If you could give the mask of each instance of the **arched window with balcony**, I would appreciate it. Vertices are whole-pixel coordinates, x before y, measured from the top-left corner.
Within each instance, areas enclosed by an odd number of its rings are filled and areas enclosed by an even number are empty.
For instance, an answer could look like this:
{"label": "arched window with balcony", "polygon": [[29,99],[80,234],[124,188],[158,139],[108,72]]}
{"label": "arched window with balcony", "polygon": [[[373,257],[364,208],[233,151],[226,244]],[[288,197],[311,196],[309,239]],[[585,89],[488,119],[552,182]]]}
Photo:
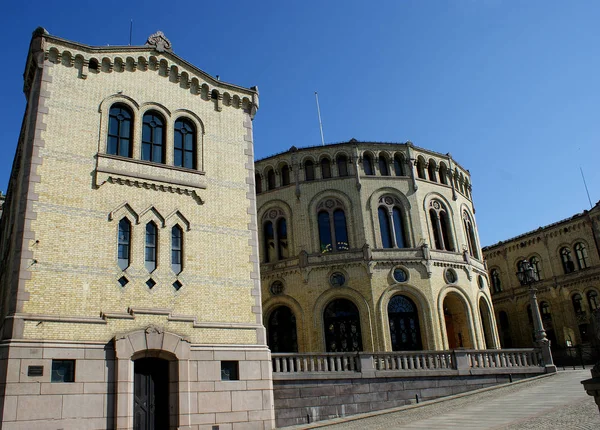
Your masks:
{"label": "arched window with balcony", "polygon": [[394,157],[394,171],[396,176],[406,176],[405,171],[404,164],[405,166],[405,160],[403,155],[401,154],[396,154]]}
{"label": "arched window with balcony", "polygon": [[502,292],[502,284],[500,274],[498,270],[496,269],[492,269],[490,276],[491,276],[491,280],[493,291],[494,293],[498,293]]}
{"label": "arched window with balcony", "polygon": [[276,188],[276,178],[274,170],[271,168],[267,171],[266,175],[267,181],[267,190],[272,190]]}
{"label": "arched window with balcony", "polygon": [[474,230],[473,223],[470,216],[467,211],[463,211],[463,223],[469,251],[469,253],[473,258],[479,259],[479,252],[476,239]]}
{"label": "arched window with balcony", "polygon": [[113,104],[109,111],[109,120],[107,142],[107,154],[116,155],[124,157],[132,157],[133,114],[130,108],[123,104]]}
{"label": "arched window with balcony", "polygon": [[571,273],[575,271],[575,266],[572,257],[570,249],[568,247],[564,247],[560,249],[560,255],[563,268],[565,274],[567,274]]}
{"label": "arched window with balcony", "polygon": [[391,195],[385,195],[380,198],[378,204],[378,214],[382,244],[384,248],[401,248],[410,247],[407,236],[408,224],[404,215],[403,207],[399,199]]}
{"label": "arched window with balcony", "polygon": [[417,159],[416,163],[417,173],[418,178],[422,179],[426,179],[425,168],[425,161],[420,155]]}
{"label": "arched window with balcony", "polygon": [[428,172],[429,180],[435,182],[437,182],[436,171],[436,165],[435,160],[431,159],[428,162]]}
{"label": "arched window with balcony", "polygon": [[574,248],[577,260],[579,270],[584,269],[589,267],[589,261],[587,247],[581,242],[579,242],[574,245]]}
{"label": "arched window with balcony", "polygon": [[270,313],[267,325],[268,339],[268,345],[272,353],[298,353],[296,319],[292,310],[286,306],[280,306]]}
{"label": "arched window with balcony", "polygon": [[441,201],[433,199],[429,205],[429,215],[433,238],[433,242],[436,249],[440,250],[455,251],[455,247],[453,241],[453,236],[451,230],[451,224],[447,209]]}
{"label": "arched window with balcony", "polygon": [[282,166],[281,171],[281,178],[282,186],[285,186],[290,185],[290,170],[289,166],[286,164]]}
{"label": "arched window with balcony", "polygon": [[380,174],[382,176],[388,176],[390,175],[389,168],[389,162],[386,156],[380,153],[378,163]]}
{"label": "arched window with balcony", "polygon": [[157,111],[148,111],[143,115],[142,138],[142,160],[160,163],[165,163],[166,156],[165,153],[165,122],[163,117]]}
{"label": "arched window with balcony", "polygon": [[447,185],[449,185],[448,182],[448,169],[445,163],[444,162],[440,162],[439,167],[439,175],[440,183]]}
{"label": "arched window with balcony", "polygon": [[315,179],[315,175],[314,164],[312,160],[307,160],[304,162],[305,180],[306,181],[312,181]]}
{"label": "arched window with balcony", "polygon": [[327,179],[332,177],[331,167],[331,163],[330,159],[325,157],[321,161],[321,176],[323,179]]}
{"label": "arched window with balcony", "polygon": [[392,347],[392,351],[417,351],[422,349],[422,344],[418,313],[415,303],[408,297],[401,295],[396,295],[388,302],[388,317]]}
{"label": "arched window with balcony", "polygon": [[341,154],[337,156],[337,162],[338,176],[341,177],[345,177],[349,175],[348,170],[348,158],[345,154]]}
{"label": "arched window with balcony", "polygon": [[264,261],[265,263],[278,261],[284,259],[289,258],[289,249],[287,223],[284,211],[278,208],[274,208],[267,211],[263,217],[263,237]]}
{"label": "arched window with balcony", "polygon": [[193,122],[185,118],[180,118],[175,121],[174,130],[174,166],[192,169],[196,169],[197,138],[196,133],[196,128]]}
{"label": "arched window with balcony", "polygon": [[374,175],[373,162],[372,158],[370,154],[363,154],[363,166],[364,174],[367,175]]}
{"label": "arched window with balcony", "polygon": [[320,246],[320,252],[323,253],[335,251],[349,250],[349,244],[346,219],[343,203],[339,200],[334,198],[329,198],[322,201],[317,207],[317,215]]}

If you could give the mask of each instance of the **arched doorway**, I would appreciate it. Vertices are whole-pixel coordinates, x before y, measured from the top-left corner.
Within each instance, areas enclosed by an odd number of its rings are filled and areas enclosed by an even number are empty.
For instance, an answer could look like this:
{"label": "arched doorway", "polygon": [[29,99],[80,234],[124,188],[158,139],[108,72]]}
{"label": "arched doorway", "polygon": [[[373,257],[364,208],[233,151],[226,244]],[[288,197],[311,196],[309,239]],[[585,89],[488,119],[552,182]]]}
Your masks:
{"label": "arched doorway", "polygon": [[157,430],[169,428],[169,415],[170,411],[169,404],[169,361],[158,358],[141,358],[134,361],[134,429],[139,430]]}
{"label": "arched doorway", "polygon": [[452,292],[446,295],[443,302],[443,310],[445,321],[447,340],[449,349],[460,348],[473,348],[474,346],[470,333],[467,306],[463,298],[456,293]]}
{"label": "arched doorway", "polygon": [[396,295],[389,301],[388,308],[388,317],[389,321],[391,342],[393,351],[401,351],[422,350],[421,334],[419,327],[419,321],[417,308],[413,301],[407,297],[400,295]]}
{"label": "arched doorway", "polygon": [[359,311],[355,304],[346,299],[338,299],[329,303],[325,309],[323,317],[324,322],[326,349],[327,352],[341,352],[362,351],[362,343],[360,321]]}
{"label": "arched doorway", "polygon": [[268,337],[268,345],[273,353],[286,352],[298,352],[296,319],[294,314],[288,306],[279,306],[270,314],[267,325]]}
{"label": "arched doorway", "polygon": [[480,317],[482,325],[484,337],[485,344],[485,348],[491,349],[496,347],[493,334],[492,324],[491,317],[491,313],[488,305],[486,301],[481,297],[479,301],[479,305]]}
{"label": "arched doorway", "polygon": [[500,328],[500,334],[501,346],[504,348],[512,348],[513,346],[512,338],[510,334],[510,327],[508,315],[504,310],[499,312],[498,320]]}

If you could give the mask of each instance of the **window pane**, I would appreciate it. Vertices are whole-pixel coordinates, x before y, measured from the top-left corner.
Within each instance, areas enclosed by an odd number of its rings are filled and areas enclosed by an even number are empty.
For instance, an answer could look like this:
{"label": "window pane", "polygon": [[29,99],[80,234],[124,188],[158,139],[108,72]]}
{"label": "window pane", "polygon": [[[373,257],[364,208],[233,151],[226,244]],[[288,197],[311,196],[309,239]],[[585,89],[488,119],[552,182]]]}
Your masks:
{"label": "window pane", "polygon": [[337,161],[338,167],[338,173],[340,177],[343,177],[348,176],[347,158],[344,156],[340,156]]}
{"label": "window pane", "polygon": [[163,146],[154,145],[153,148],[153,154],[152,161],[156,162],[161,163],[163,162],[162,147]]}
{"label": "window pane", "polygon": [[403,248],[407,246],[404,235],[402,219],[400,210],[397,208],[393,208],[393,220],[396,240],[397,248]]}
{"label": "window pane", "polygon": [[395,175],[398,176],[403,176],[403,171],[401,163],[399,158],[395,156],[394,161],[394,165]]}
{"label": "window pane", "polygon": [[373,171],[371,159],[369,156],[365,155],[363,158],[363,168],[366,175],[373,175]]}
{"label": "window pane", "polygon": [[379,221],[380,227],[380,231],[382,242],[384,248],[392,248],[393,246],[387,210],[381,206],[378,210]]}
{"label": "window pane", "polygon": [[174,147],[177,149],[183,149],[183,138],[182,134],[178,131],[175,131],[174,136]]}
{"label": "window pane", "polygon": [[107,151],[108,154],[117,155],[118,144],[118,140],[117,137],[113,136],[109,136],[108,140]]}
{"label": "window pane", "polygon": [[287,227],[286,219],[282,218],[277,221],[278,245],[278,249],[279,259],[287,258],[289,257],[288,250]]}
{"label": "window pane", "polygon": [[194,147],[194,135],[190,133],[185,136],[185,150],[189,151],[193,151]]}
{"label": "window pane", "polygon": [[338,250],[348,250],[349,246],[347,233],[346,222],[344,211],[338,209],[334,213],[334,225],[336,241],[337,241],[336,248]]}
{"label": "window pane", "polygon": [[151,160],[151,145],[148,143],[143,143],[142,148],[142,160],[149,161]]}
{"label": "window pane", "polygon": [[183,153],[181,150],[177,149],[175,149],[174,154],[174,164],[175,166],[182,167],[183,165]]}
{"label": "window pane", "polygon": [[276,260],[275,237],[273,224],[271,221],[267,221],[264,225],[264,230],[265,262],[277,261]]}
{"label": "window pane", "polygon": [[125,121],[121,121],[120,128],[120,136],[124,138],[129,138],[131,133],[131,122],[128,120],[123,120]]}
{"label": "window pane", "polygon": [[129,140],[125,139],[121,138],[123,139],[120,139],[120,146],[119,150],[118,155],[126,157],[130,157],[131,156],[130,149],[130,144]]}
{"label": "window pane", "polygon": [[333,249],[331,234],[330,225],[330,220],[329,213],[323,211],[318,214],[318,222],[320,242],[320,250],[322,253],[327,252],[331,252]]}
{"label": "window pane", "polygon": [[186,151],[185,154],[184,163],[183,167],[192,169],[193,167],[194,169],[194,154],[191,152]]}
{"label": "window pane", "polygon": [[387,176],[389,175],[388,164],[387,159],[383,157],[380,157],[379,160],[379,164],[380,174],[383,176]]}

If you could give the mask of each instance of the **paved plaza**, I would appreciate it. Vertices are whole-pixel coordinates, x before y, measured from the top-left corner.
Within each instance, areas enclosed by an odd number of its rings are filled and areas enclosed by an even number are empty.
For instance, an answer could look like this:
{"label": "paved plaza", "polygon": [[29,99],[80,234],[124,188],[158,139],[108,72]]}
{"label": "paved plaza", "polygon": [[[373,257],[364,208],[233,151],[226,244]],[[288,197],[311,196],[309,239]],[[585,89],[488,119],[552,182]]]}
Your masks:
{"label": "paved plaza", "polygon": [[[332,420],[315,424],[312,428],[355,430],[388,429],[488,429],[528,430],[532,429],[555,430],[586,429],[600,429],[600,415],[592,397],[586,394],[580,381],[590,378],[590,370],[566,370],[554,375],[483,391],[476,394],[456,397],[447,400],[427,402],[418,407],[407,407],[391,412],[380,412],[351,417]],[[307,425],[298,428],[307,428]]]}

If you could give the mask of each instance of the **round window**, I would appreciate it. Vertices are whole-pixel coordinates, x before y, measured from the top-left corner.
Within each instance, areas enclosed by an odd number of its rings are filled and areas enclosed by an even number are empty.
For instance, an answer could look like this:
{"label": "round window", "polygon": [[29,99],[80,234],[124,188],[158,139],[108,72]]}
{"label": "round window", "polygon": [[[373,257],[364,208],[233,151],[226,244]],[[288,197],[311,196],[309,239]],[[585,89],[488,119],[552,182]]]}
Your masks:
{"label": "round window", "polygon": [[272,283],[270,287],[270,291],[272,295],[278,295],[283,293],[284,291],[284,286],[282,282],[280,281],[276,281]]}
{"label": "round window", "polygon": [[395,281],[399,283],[406,282],[408,279],[408,273],[402,268],[395,268],[393,272],[393,277]]}
{"label": "round window", "polygon": [[339,272],[334,272],[330,277],[330,282],[331,286],[336,287],[340,287],[344,285],[346,281],[345,275],[343,273]]}
{"label": "round window", "polygon": [[445,273],[445,276],[447,283],[451,284],[456,283],[458,278],[456,272],[452,269],[447,269]]}
{"label": "round window", "polygon": [[480,289],[484,289],[485,287],[485,282],[484,278],[480,275],[479,274],[478,281],[478,285]]}

